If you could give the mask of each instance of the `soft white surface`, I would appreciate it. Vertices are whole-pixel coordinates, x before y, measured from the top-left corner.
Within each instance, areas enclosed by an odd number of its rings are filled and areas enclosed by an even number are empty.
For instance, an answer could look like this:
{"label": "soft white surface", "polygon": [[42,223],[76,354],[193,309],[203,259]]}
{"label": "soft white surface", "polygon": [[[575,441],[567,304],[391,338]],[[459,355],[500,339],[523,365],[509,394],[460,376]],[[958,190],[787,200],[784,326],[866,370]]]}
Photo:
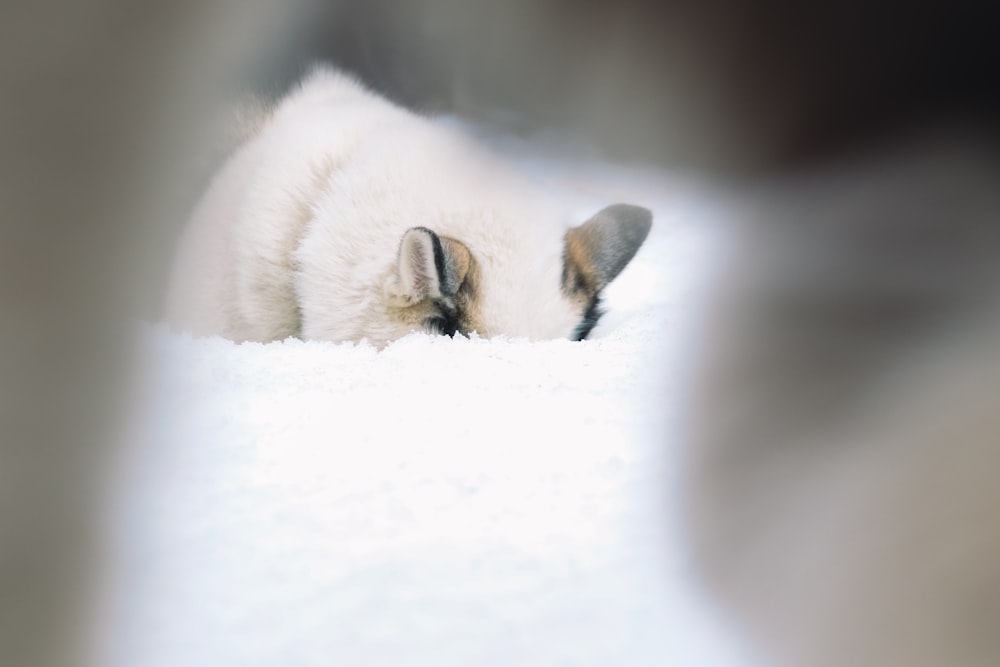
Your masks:
{"label": "soft white surface", "polygon": [[672,665],[706,667],[748,664],[689,574],[675,519],[675,413],[700,283],[712,245],[711,196],[669,174],[612,167],[589,167],[524,155],[523,146],[506,146],[534,175],[578,201],[581,220],[605,204],[620,200],[650,206],[656,214],[652,235],[633,263],[607,291],[607,314],[588,342],[442,339],[415,334],[379,352],[368,346],[288,342],[263,346],[175,336],[157,328],[146,335],[152,366],[150,395],[120,467],[112,517],[102,664],[117,667],[346,666],[515,667]]}

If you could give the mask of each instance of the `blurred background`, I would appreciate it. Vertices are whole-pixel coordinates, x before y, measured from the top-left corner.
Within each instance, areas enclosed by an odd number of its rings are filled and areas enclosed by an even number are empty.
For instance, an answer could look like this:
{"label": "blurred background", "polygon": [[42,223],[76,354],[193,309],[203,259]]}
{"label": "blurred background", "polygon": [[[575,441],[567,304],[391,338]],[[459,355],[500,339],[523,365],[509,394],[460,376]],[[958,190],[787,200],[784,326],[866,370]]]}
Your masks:
{"label": "blurred background", "polygon": [[[997,285],[996,127],[1000,89],[995,19],[986,3],[963,0],[948,3],[860,2],[514,0],[503,3],[451,0],[314,0],[133,3],[112,0],[7,2],[0,4],[0,659],[10,665],[67,665],[75,663],[92,583],[93,529],[118,417],[128,407],[131,323],[154,313],[171,240],[206,180],[230,147],[231,108],[252,96],[276,97],[316,59],[336,62],[395,100],[422,111],[453,113],[511,133],[554,132],[598,156],[697,171],[748,192],[747,225],[733,232],[739,260],[719,280],[725,320],[707,346],[704,391],[693,400],[692,441],[711,453],[751,439],[754,453],[694,462],[706,489],[718,488],[712,465],[738,471],[773,442],[789,444],[816,433],[841,435],[847,409],[913,341],[952,341],[940,331],[989,332]],[[693,499],[696,541],[707,554],[742,549],[714,522],[736,501],[707,494]],[[996,612],[997,570],[983,567],[961,585],[991,591],[973,602],[980,615]],[[996,656],[986,622],[963,646],[981,642],[975,661],[936,664],[984,664]],[[958,413],[952,445],[960,452],[966,435],[960,409],[939,396],[930,411]],[[991,431],[977,441],[978,467],[997,462]],[[970,390],[969,399],[981,424],[996,398]],[[739,581],[737,601],[753,617],[760,594]],[[936,637],[940,657],[956,657],[949,621]],[[934,590],[950,600],[944,612],[967,610],[944,578]],[[991,534],[966,549],[975,556],[995,554],[997,538]],[[703,426],[721,405],[736,405],[723,425]],[[986,486],[973,505],[993,520]],[[986,357],[995,340],[985,332],[975,343]],[[733,522],[768,523],[768,509]],[[790,592],[776,618],[798,611]],[[946,522],[964,527],[952,542],[986,524]],[[945,495],[961,478],[930,485]],[[889,592],[878,609],[894,614]]]}

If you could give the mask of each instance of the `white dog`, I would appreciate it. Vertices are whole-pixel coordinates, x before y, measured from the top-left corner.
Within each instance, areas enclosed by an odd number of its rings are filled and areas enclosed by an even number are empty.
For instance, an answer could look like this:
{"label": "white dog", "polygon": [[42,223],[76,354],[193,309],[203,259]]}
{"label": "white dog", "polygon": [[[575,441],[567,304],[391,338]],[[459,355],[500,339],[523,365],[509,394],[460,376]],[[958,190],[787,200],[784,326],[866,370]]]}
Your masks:
{"label": "white dog", "polygon": [[197,335],[220,335],[236,341],[270,341],[293,337],[338,341],[365,339],[379,346],[414,331],[551,338],[583,339],[598,320],[600,292],[627,265],[645,239],[652,223],[649,210],[620,203],[606,208],[575,229],[555,202],[461,134],[393,105],[337,70],[318,68],[272,111],[222,168],[193,214],[176,264],[168,304],[168,321]]}

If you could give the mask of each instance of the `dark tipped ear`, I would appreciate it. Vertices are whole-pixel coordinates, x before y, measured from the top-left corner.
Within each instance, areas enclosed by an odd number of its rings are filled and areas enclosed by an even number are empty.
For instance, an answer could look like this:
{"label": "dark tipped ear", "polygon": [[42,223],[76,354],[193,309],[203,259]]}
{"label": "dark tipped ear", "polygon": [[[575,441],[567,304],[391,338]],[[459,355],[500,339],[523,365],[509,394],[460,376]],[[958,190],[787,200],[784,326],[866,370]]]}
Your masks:
{"label": "dark tipped ear", "polygon": [[647,208],[624,204],[614,204],[600,211],[583,224],[568,231],[565,237],[563,280],[563,288],[568,294],[590,298],[596,295],[619,274],[632,259],[648,235],[652,222],[652,213]]}
{"label": "dark tipped ear", "polygon": [[435,299],[455,293],[463,281],[471,263],[471,255],[466,247],[458,241],[439,236],[431,230],[423,227],[414,227],[405,232],[401,241],[395,271],[386,285],[387,296],[397,305],[404,306],[420,302],[426,299]]}

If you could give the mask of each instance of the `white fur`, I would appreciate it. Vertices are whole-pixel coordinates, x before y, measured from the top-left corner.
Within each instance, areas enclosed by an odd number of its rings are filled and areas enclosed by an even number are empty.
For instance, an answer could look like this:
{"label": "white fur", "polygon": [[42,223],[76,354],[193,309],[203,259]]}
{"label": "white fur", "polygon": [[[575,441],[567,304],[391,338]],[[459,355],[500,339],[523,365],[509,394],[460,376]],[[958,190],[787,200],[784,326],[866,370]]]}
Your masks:
{"label": "white fur", "polygon": [[535,339],[568,337],[579,319],[579,308],[563,295],[560,285],[564,234],[570,221],[556,204],[463,135],[391,104],[337,71],[319,68],[281,102],[255,135],[228,160],[193,214],[177,263],[169,301],[168,320],[199,335],[220,335],[236,340],[271,341],[291,336],[336,341],[366,339],[379,346],[409,333],[412,327],[392,317],[383,286],[394,269],[400,242],[407,228],[423,226],[466,243],[480,267],[482,336],[503,335]]}

